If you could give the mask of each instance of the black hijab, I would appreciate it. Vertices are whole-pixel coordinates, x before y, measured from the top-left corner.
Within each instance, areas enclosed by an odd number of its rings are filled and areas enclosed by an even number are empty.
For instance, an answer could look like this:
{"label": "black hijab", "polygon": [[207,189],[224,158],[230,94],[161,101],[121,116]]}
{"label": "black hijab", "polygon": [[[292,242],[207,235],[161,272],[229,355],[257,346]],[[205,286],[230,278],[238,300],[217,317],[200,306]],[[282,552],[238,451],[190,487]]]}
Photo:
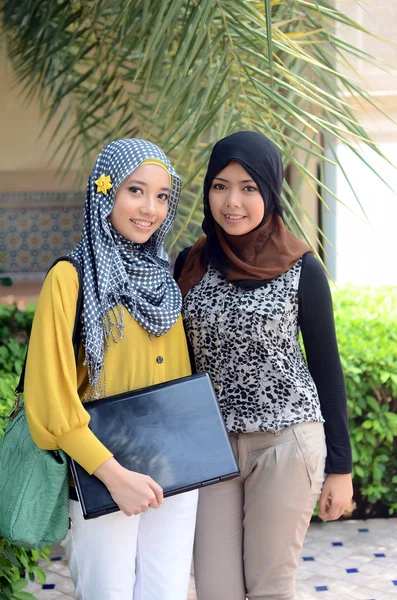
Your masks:
{"label": "black hijab", "polygon": [[[257,185],[264,202],[264,217],[256,229],[260,228],[272,212],[277,212],[283,220],[283,209],[280,197],[283,180],[283,166],[280,153],[275,144],[268,138],[262,134],[252,131],[239,131],[222,139],[215,144],[210,157],[206,175],[204,181],[204,220],[202,226],[207,238],[204,250],[204,258],[206,262],[211,264],[226,277],[229,261],[222,248],[216,231],[216,227],[209,203],[209,193],[213,179],[232,161],[239,162]],[[233,282],[238,286],[247,289],[253,289],[264,285],[264,281],[250,280],[241,280]],[[244,235],[239,237],[244,243]]]}
{"label": "black hijab", "polygon": [[[204,183],[204,214],[203,229],[206,235],[200,238],[189,251],[178,279],[178,284],[184,297],[204,276],[210,262],[226,279],[241,288],[251,290],[265,285],[272,279],[288,271],[310,248],[307,244],[298,239],[285,226],[280,197],[283,179],[283,168],[280,154],[275,144],[262,134],[250,131],[240,131],[221,140],[214,146],[210,159]],[[239,162],[257,185],[264,202],[264,216],[261,223],[251,231],[241,236],[234,236],[226,233],[215,221],[211,212],[209,201],[209,193],[213,179],[232,161]]]}

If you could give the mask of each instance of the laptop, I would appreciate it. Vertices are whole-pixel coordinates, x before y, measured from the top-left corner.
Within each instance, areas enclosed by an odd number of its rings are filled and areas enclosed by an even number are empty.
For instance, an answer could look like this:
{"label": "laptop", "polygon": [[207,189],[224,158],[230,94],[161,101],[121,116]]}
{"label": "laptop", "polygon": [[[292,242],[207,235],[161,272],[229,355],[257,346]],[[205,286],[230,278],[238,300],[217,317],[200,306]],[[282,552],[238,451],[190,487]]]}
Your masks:
{"label": "laptop", "polygon": [[[229,440],[213,387],[208,374],[202,373],[88,403],[84,405],[91,418],[89,425],[92,431],[113,454],[116,460],[127,469],[151,476],[162,488],[166,497],[218,483],[239,476],[239,470]],[[90,519],[119,510],[106,487],[98,478],[89,474],[71,458],[70,465],[84,518]]]}

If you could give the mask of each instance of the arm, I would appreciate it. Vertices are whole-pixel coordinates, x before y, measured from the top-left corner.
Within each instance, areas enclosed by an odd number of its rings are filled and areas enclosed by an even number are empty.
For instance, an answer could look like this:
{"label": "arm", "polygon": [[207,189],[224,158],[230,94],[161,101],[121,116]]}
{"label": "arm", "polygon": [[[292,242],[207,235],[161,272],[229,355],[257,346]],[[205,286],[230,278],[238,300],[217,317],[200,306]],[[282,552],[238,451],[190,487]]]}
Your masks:
{"label": "arm", "polygon": [[[346,498],[351,495],[352,487],[351,481],[352,459],[349,435],[345,384],[338,349],[333,314],[332,299],[327,278],[320,264],[310,253],[304,256],[299,289],[299,325],[301,329],[309,369],[318,390],[321,408],[325,421],[325,430],[327,449],[327,456],[325,469],[328,474],[320,502],[320,510],[323,514],[328,507],[328,518],[338,518],[348,502]],[[337,509],[335,500],[333,510],[329,503],[330,487],[334,490],[333,494],[344,507]]]}
{"label": "arm", "polygon": [[41,448],[51,450],[62,449],[91,474],[97,468],[112,456],[88,427],[89,416],[82,403],[77,392],[77,372],[72,341],[72,337],[76,311],[76,303],[78,291],[78,278],[74,267],[66,262],[59,262],[49,273],[44,283],[35,314],[30,340],[26,368],[24,401],[30,430],[35,443]]}
{"label": "arm", "polygon": [[72,265],[66,262],[61,262],[52,269],[46,279],[39,300],[33,324],[26,367],[25,388],[24,398],[28,422],[33,439],[40,448],[51,450],[62,449],[91,474],[95,474],[107,487],[113,498],[123,512],[128,515],[137,514],[151,507],[156,508],[163,502],[162,489],[150,477],[126,470],[113,458],[110,452],[91,431],[88,425],[90,418],[81,401],[77,392],[77,372],[72,341],[72,336],[75,318],[78,287],[77,273]]}

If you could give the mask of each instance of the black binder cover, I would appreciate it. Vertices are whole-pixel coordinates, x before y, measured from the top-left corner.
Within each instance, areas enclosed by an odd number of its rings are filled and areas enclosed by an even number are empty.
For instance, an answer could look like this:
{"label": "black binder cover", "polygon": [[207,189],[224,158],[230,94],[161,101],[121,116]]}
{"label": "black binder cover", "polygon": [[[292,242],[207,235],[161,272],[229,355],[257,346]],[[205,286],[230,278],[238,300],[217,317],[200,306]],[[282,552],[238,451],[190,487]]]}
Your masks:
{"label": "black binder cover", "polygon": [[[114,455],[115,459],[124,467],[133,471],[149,475],[163,488],[165,497],[191,490],[238,476],[239,470],[228,437],[216,397],[209,376],[202,373],[95,401],[86,403],[85,407],[91,418],[89,426],[95,434]],[[84,517],[88,519],[119,510],[106,487],[97,477],[90,475],[72,459],[71,467]]]}

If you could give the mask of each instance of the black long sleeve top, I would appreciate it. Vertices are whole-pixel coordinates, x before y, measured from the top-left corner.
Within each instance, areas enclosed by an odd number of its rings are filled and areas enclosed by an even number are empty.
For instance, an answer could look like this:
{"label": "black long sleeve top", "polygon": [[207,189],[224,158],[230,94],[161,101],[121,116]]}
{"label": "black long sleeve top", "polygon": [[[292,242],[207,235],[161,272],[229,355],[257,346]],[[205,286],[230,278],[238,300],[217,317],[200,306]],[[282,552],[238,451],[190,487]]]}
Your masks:
{"label": "black long sleeve top", "polygon": [[[345,382],[340,360],[335,329],[331,292],[327,278],[320,263],[312,254],[308,253],[303,258],[298,293],[298,321],[304,345],[308,367],[317,389],[320,401],[321,410],[325,421],[325,430],[327,449],[326,472],[342,474],[352,472],[352,456],[349,436],[346,394]],[[178,280],[190,248],[186,248],[179,255],[175,263],[174,278]]]}

